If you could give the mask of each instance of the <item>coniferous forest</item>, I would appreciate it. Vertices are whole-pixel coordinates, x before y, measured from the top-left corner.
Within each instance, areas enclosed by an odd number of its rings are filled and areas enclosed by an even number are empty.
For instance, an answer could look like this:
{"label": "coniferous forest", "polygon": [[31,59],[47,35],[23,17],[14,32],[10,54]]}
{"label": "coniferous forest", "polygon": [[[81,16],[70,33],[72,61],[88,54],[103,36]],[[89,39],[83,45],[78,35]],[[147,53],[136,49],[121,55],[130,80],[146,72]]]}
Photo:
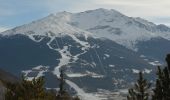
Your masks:
{"label": "coniferous forest", "polygon": [[[34,79],[30,81],[28,80],[24,77],[22,77],[21,81],[20,81],[16,83],[12,83],[1,80],[5,87],[6,87],[5,94],[4,93],[5,100],[81,100],[78,96],[74,96],[70,95],[68,91],[65,88],[65,83],[64,72],[62,69],[60,72],[60,77],[59,82],[60,82],[58,91],[54,90],[48,90],[44,88],[45,81],[44,77],[34,78]],[[129,89],[127,96],[127,100],[170,100],[170,54],[168,54],[165,59],[167,63],[168,64],[164,67],[158,66],[157,69],[157,73],[154,73],[157,75],[156,80],[154,84],[149,83],[145,78],[144,78],[142,70],[141,72],[139,72],[138,78],[136,82],[133,87]]]}
{"label": "coniferous forest", "polygon": [[34,79],[30,81],[26,80],[26,78],[22,77],[22,78],[21,82],[13,84],[8,82],[4,82],[6,88],[5,99],[6,100],[81,100],[76,96],[72,96],[65,90],[64,85],[65,84],[64,75],[63,71],[61,70],[60,78],[59,80],[60,82],[59,87],[59,91],[51,90],[46,90],[44,86],[45,82],[44,77],[40,77],[36,79],[34,77]]}
{"label": "coniferous forest", "polygon": [[155,85],[154,84],[152,88],[151,85],[146,79],[144,79],[143,74],[142,72],[139,73],[139,77],[136,83],[135,83],[133,88],[129,89],[129,93],[127,97],[127,100],[170,100],[170,55],[169,53],[166,57],[167,66],[165,66],[162,70],[160,66],[158,66],[157,71],[157,75]]}

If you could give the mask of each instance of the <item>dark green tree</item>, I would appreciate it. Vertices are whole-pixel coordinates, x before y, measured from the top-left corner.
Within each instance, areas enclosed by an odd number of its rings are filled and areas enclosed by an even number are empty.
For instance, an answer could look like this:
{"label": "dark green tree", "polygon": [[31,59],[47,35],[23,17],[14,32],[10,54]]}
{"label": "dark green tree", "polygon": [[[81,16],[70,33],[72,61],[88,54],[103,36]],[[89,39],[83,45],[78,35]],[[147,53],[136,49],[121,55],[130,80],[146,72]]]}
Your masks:
{"label": "dark green tree", "polygon": [[65,92],[64,85],[65,84],[64,73],[62,69],[60,72],[60,80],[59,78],[60,82],[59,87],[60,88],[59,93],[61,95]]}
{"label": "dark green tree", "polygon": [[44,77],[36,78],[35,78],[31,80],[30,81],[23,77],[21,81],[17,83],[3,82],[5,84],[6,90],[5,96],[5,100],[80,100],[77,96],[75,97],[71,96],[66,90],[64,87],[65,84],[64,73],[62,69],[60,72],[60,80],[59,78],[60,83],[59,86],[60,90],[58,92],[53,90],[46,90],[44,86],[45,82]]}
{"label": "dark green tree", "polygon": [[36,79],[34,78],[33,80],[29,81],[24,78],[22,79],[21,83],[14,84],[10,83],[6,83],[6,88],[7,88],[5,96],[5,100],[55,100],[55,95],[50,94],[52,93],[46,92],[46,91],[44,87],[44,82],[45,82],[43,77],[41,77]]}
{"label": "dark green tree", "polygon": [[81,100],[76,96],[77,97],[72,97],[66,90],[64,87],[65,83],[65,76],[64,78],[65,75],[63,70],[60,70],[60,77],[59,82],[60,80],[59,88],[59,92],[58,92],[56,100]]}
{"label": "dark green tree", "polygon": [[167,65],[166,67],[162,69],[158,66],[158,70],[157,75],[158,76],[157,79],[155,89],[153,89],[154,95],[152,96],[152,100],[170,100],[170,54],[168,54],[165,60],[166,60],[167,64]]}
{"label": "dark green tree", "polygon": [[59,83],[60,81],[59,86],[59,90],[57,96],[57,100],[72,100],[72,98],[65,89],[64,87],[65,83],[65,80],[64,75],[65,77],[63,69],[60,70],[60,74]]}
{"label": "dark green tree", "polygon": [[143,78],[143,76],[142,72],[139,72],[139,78],[135,84],[135,86],[133,88],[129,89],[129,95],[127,96],[127,100],[148,100],[149,98],[149,89],[151,85],[150,86],[150,82],[149,84],[146,79]]}

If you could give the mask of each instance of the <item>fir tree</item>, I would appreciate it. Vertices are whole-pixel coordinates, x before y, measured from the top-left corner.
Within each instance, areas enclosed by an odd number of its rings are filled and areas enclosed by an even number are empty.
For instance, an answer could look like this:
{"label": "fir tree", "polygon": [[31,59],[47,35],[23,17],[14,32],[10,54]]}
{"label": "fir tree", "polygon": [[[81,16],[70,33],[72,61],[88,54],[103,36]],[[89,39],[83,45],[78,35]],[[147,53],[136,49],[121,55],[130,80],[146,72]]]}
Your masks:
{"label": "fir tree", "polygon": [[157,73],[158,79],[156,80],[156,84],[155,89],[153,89],[154,96],[153,94],[152,99],[153,100],[163,100],[163,84],[162,86],[163,73],[160,67],[161,66],[158,66],[158,70]]}
{"label": "fir tree", "polygon": [[64,83],[65,85],[64,73],[62,69],[60,72],[60,84],[59,85],[60,89],[59,92],[61,96],[64,92]]}
{"label": "fir tree", "polygon": [[47,91],[44,87],[45,82],[44,77],[36,78],[35,78],[32,80],[31,81],[27,80],[23,77],[20,83],[15,83],[17,84],[12,83],[4,82],[6,88],[7,88],[5,96],[5,100],[81,100],[76,96],[77,97],[72,97],[64,88],[65,81],[64,77],[64,73],[62,69],[60,75],[60,86],[59,84],[60,90],[58,92],[57,96],[56,93],[57,92],[50,90]]}
{"label": "fir tree", "polygon": [[139,79],[137,80],[137,84],[136,82],[134,88],[130,89],[129,90],[129,95],[127,97],[128,100],[148,100],[149,98],[149,91],[150,85],[147,81],[147,80],[143,78],[143,76],[142,72],[139,72]]}
{"label": "fir tree", "polygon": [[65,83],[64,72],[62,68],[60,71],[60,77],[59,82],[60,80],[59,87],[59,91],[57,97],[57,99],[62,100],[71,100],[71,96],[66,92],[64,88]]}
{"label": "fir tree", "polygon": [[22,79],[21,83],[14,84],[10,83],[6,83],[6,87],[7,89],[5,96],[5,100],[55,100],[55,96],[48,92],[47,93],[44,87],[44,82],[45,82],[43,77],[41,77],[36,79],[34,78],[33,80],[29,81],[24,78]]}
{"label": "fir tree", "polygon": [[156,86],[154,90],[153,89],[154,94],[152,98],[152,100],[170,100],[170,54],[168,54],[165,60],[166,60],[167,64],[167,68],[166,66],[163,70],[158,66],[158,71],[157,75],[158,77],[156,82]]}
{"label": "fir tree", "polygon": [[64,86],[65,84],[64,71],[63,70],[60,70],[60,77],[59,81],[60,79],[59,90],[57,97],[57,100],[81,100],[76,96],[77,97],[73,97],[65,90]]}

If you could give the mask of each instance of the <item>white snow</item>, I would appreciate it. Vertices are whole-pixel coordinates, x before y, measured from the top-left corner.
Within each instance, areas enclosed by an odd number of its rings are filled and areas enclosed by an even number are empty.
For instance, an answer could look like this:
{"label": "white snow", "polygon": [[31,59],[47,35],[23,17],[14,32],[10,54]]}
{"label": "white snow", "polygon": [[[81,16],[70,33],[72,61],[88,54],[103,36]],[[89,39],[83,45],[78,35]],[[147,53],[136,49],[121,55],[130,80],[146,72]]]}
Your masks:
{"label": "white snow", "polygon": [[57,67],[56,66],[53,73],[58,77],[60,77],[60,68],[64,66],[65,65],[69,64],[70,62],[71,56],[69,50],[68,52],[68,47],[67,46],[63,46],[65,47],[61,50],[58,50],[61,55],[60,63],[59,63]]}
{"label": "white snow", "polygon": [[92,62],[93,66],[91,67],[96,67],[96,63],[94,62]]}
{"label": "white snow", "polygon": [[162,64],[158,61],[154,61],[152,62],[148,62],[150,65],[157,66]]}
{"label": "white snow", "polygon": [[41,70],[46,70],[50,67],[48,66],[44,66],[40,65],[31,69],[34,70],[38,70],[36,71]]}
{"label": "white snow", "polygon": [[21,72],[25,74],[23,75],[26,76],[31,72],[33,71],[31,70],[25,70]]}
{"label": "white snow", "polygon": [[145,58],[147,56],[141,55],[140,56],[141,58]]}
{"label": "white snow", "polygon": [[140,72],[140,70],[134,69],[132,69],[132,72],[136,74]]}
{"label": "white snow", "polygon": [[127,95],[128,93],[128,89],[121,89],[119,90],[120,94]]}
{"label": "white snow", "polygon": [[42,36],[39,40],[37,40],[33,37],[35,36],[31,34],[27,36],[29,37],[29,38],[36,42],[40,42],[44,39],[43,38]]}
{"label": "white snow", "polygon": [[109,67],[115,67],[115,65],[109,65]]}
{"label": "white snow", "polygon": [[126,57],[119,57],[120,59],[124,59]]}
{"label": "white snow", "polygon": [[[98,38],[106,38],[114,41],[126,47],[135,51],[137,51],[136,44],[140,41],[146,41],[152,39],[150,38],[161,37],[170,40],[170,36],[169,31],[165,32],[161,32],[159,31],[161,30],[157,29],[157,25],[147,21],[140,18],[134,18],[126,16],[114,10],[101,9],[97,9],[95,10],[88,11],[81,13],[76,13],[62,12],[54,14],[52,14],[46,17],[28,24],[14,28],[14,29],[3,32],[0,34],[5,35],[24,34],[29,36],[32,40],[36,41],[33,37],[33,35],[48,36],[60,36],[61,33],[67,35],[71,36],[72,38],[85,47],[89,45],[85,42],[80,41],[75,38],[75,35],[84,35],[86,40],[89,36],[92,36]],[[42,40],[38,40],[37,42],[41,41]],[[81,48],[84,49],[86,48]]]}
{"label": "white snow", "polygon": [[79,77],[83,77],[87,76],[87,74],[75,73],[66,73],[67,76],[72,78]]}
{"label": "white snow", "polygon": [[143,72],[148,74],[152,72],[152,69],[147,69],[145,68]]}
{"label": "white snow", "polygon": [[[47,72],[49,67],[48,66],[44,66],[40,65],[36,67],[35,67],[30,70],[25,70],[21,72],[24,73],[24,77],[25,76],[27,80],[32,80],[34,78],[38,78],[45,75],[43,74],[46,72]],[[37,76],[31,77],[28,76],[29,73],[33,73],[31,72],[37,72],[38,73]]]}
{"label": "white snow", "polygon": [[103,78],[104,76],[105,75],[101,75],[93,72],[87,71],[86,70],[87,75],[92,77],[95,78]]}
{"label": "white snow", "polygon": [[125,100],[126,97],[124,97],[120,94],[123,94],[119,91],[114,92],[116,91],[111,91],[103,89],[97,89],[97,91],[94,95],[98,96],[99,97],[103,100],[109,100],[107,99],[112,100]]}
{"label": "white snow", "polygon": [[71,36],[74,41],[75,39],[75,41],[83,46],[82,50],[88,49],[90,46],[88,42],[85,42],[80,40],[74,35],[69,34],[70,38]]}
{"label": "white snow", "polygon": [[66,80],[66,83],[70,85],[68,86],[70,86],[76,90],[74,91],[76,91],[78,96],[83,100],[102,100],[100,98],[92,94],[88,93],[86,93],[83,89],[79,88],[76,84],[68,80]]}
{"label": "white snow", "polygon": [[146,61],[148,61],[148,59],[143,59]]}
{"label": "white snow", "polygon": [[[144,68],[146,69],[141,70],[143,73],[150,74],[152,71],[152,69],[148,69]],[[132,72],[136,74],[137,74],[141,71],[136,69],[132,69]]]}
{"label": "white snow", "polygon": [[66,73],[67,76],[72,78],[77,77],[82,77],[89,76],[93,78],[103,78],[104,76],[105,75],[100,75],[96,73],[88,71],[83,72],[85,73]]}
{"label": "white snow", "polygon": [[103,54],[108,58],[111,56],[108,54]]}

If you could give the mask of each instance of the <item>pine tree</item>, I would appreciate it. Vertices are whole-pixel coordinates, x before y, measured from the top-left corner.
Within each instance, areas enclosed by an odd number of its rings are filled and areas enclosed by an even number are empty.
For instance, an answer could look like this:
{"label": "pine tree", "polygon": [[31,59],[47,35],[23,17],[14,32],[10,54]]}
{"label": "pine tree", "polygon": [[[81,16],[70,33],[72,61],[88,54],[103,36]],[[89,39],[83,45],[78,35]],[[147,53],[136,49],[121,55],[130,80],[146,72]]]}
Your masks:
{"label": "pine tree", "polygon": [[167,64],[167,68],[166,66],[163,70],[158,66],[158,71],[157,75],[158,77],[156,82],[156,86],[154,90],[153,89],[154,95],[152,96],[152,100],[170,100],[170,54],[168,54],[165,60],[166,60]]}
{"label": "pine tree", "polygon": [[147,80],[143,78],[143,76],[142,72],[139,72],[139,79],[137,80],[137,84],[136,82],[134,88],[129,89],[129,95],[127,97],[128,100],[148,100],[149,98],[149,89],[151,85],[147,82]]}
{"label": "pine tree", "polygon": [[165,59],[167,63],[168,66],[167,66],[170,71],[170,54],[167,54],[166,59]]}
{"label": "pine tree", "polygon": [[158,79],[156,81],[156,86],[154,90],[153,88],[154,95],[152,96],[152,100],[163,100],[163,86],[162,85],[163,73],[160,67],[161,66],[158,66],[158,70],[157,73]]}
{"label": "pine tree", "polygon": [[60,72],[60,84],[59,85],[60,89],[59,92],[61,96],[64,92],[64,83],[65,85],[64,73],[62,69]]}
{"label": "pine tree", "polygon": [[13,83],[4,82],[6,88],[7,88],[5,96],[5,100],[81,100],[76,96],[77,97],[72,97],[64,88],[65,81],[64,77],[64,73],[62,69],[60,75],[60,85],[59,83],[60,91],[59,89],[58,93],[56,97],[56,92],[51,90],[52,91],[47,91],[44,87],[45,82],[44,77],[36,78],[34,78],[34,79],[30,81],[26,80],[27,79],[23,77],[20,83],[13,84]]}
{"label": "pine tree", "polygon": [[65,84],[64,71],[62,70],[60,70],[60,80],[59,78],[60,82],[59,87],[59,91],[57,95],[57,98],[55,99],[60,100],[81,100],[76,96],[77,97],[73,97],[65,90],[64,86]]}
{"label": "pine tree", "polygon": [[45,82],[43,77],[41,77],[36,79],[34,78],[33,80],[29,81],[24,78],[21,81],[21,83],[14,84],[10,83],[6,83],[6,86],[7,90],[5,96],[5,100],[55,100],[55,95],[52,94],[48,92],[47,93],[44,87],[44,82]]}
{"label": "pine tree", "polygon": [[62,100],[71,100],[71,96],[65,91],[64,86],[65,82],[64,75],[64,71],[62,70],[60,70],[60,77],[59,82],[60,80],[59,87],[59,91],[57,97],[57,99]]}

